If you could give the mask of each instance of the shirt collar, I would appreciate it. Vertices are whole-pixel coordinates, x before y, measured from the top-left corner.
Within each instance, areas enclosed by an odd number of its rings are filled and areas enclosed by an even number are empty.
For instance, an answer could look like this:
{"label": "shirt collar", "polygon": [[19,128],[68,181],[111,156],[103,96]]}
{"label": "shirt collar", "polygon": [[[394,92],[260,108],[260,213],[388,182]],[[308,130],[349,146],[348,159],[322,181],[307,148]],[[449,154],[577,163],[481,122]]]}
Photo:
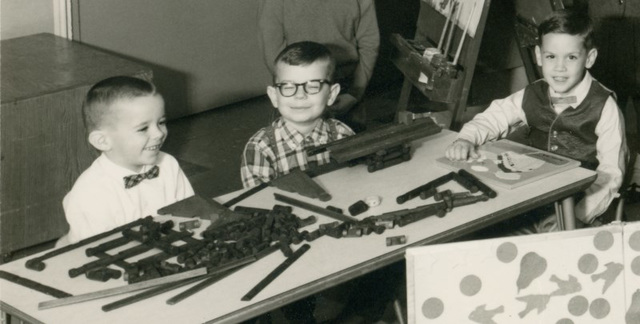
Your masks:
{"label": "shirt collar", "polygon": [[[104,171],[108,174],[113,177],[121,180],[123,177],[133,175],[137,173],[130,170],[119,165],[115,163],[106,156],[103,152],[96,161]],[[143,173],[149,170],[154,165],[144,165],[140,173]]]}
{"label": "shirt collar", "polygon": [[570,92],[562,95],[558,94],[549,86],[549,95],[552,97],[559,97],[576,96],[576,103],[572,104],[564,104],[566,105],[559,104],[556,106],[566,106],[574,108],[578,107],[586,97],[590,89],[593,79],[589,72],[587,71],[584,77],[580,83]]}
{"label": "shirt collar", "polygon": [[[305,136],[296,129],[290,126],[281,118],[276,121],[276,128],[279,130],[281,137],[289,147],[295,148],[303,145],[305,140]],[[326,144],[329,139],[329,126],[323,118],[316,126],[312,131],[306,138],[309,138],[311,142],[317,145]]]}

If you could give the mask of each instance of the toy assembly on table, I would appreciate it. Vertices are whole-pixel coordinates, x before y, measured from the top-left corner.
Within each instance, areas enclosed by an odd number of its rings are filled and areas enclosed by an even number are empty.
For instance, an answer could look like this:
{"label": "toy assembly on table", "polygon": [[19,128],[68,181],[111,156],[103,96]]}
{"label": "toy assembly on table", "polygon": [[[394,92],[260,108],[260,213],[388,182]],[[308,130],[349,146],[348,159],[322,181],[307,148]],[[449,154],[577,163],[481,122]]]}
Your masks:
{"label": "toy assembly on table", "polygon": [[[427,199],[433,197],[435,202],[408,209],[398,210],[360,219],[356,216],[379,204],[381,199],[375,196],[356,201],[348,209],[350,215],[345,214],[340,208],[329,206],[325,208],[282,194],[274,193],[275,206],[271,209],[240,206],[239,202],[269,185],[265,184],[248,190],[224,204],[195,196],[161,209],[159,214],[205,218],[212,223],[205,229],[200,229],[200,238],[194,237],[194,231],[202,225],[200,219],[185,219],[176,225],[173,220],[159,222],[150,216],[25,261],[25,266],[35,271],[46,271],[46,260],[72,250],[84,248],[87,257],[92,257],[91,261],[67,271],[71,278],[82,276],[95,281],[124,280],[128,285],[73,296],[65,292],[1,270],[0,277],[56,298],[39,304],[37,309],[47,309],[135,291],[142,291],[102,306],[103,312],[111,311],[169,291],[177,292],[166,303],[172,305],[186,299],[247,265],[258,261],[271,253],[281,253],[287,258],[265,277],[256,279],[255,286],[242,297],[242,301],[249,301],[313,247],[312,242],[322,236],[358,238],[367,235],[383,235],[386,230],[405,226],[432,216],[443,217],[454,208],[485,201],[496,197],[497,193],[471,173],[461,169],[446,174],[397,196],[395,200],[400,205],[415,198]],[[390,148],[410,146],[411,141],[440,132],[440,128],[430,118],[411,120],[358,134],[353,137],[310,150],[312,155],[319,150],[335,151],[342,160],[335,164],[306,172],[295,172],[291,179],[275,181],[270,185],[322,201],[332,199],[319,185],[308,187],[312,177],[355,161],[368,164],[369,173],[379,170],[375,165],[391,166],[406,160],[405,156]],[[319,224],[314,231],[303,230],[306,226],[317,223],[317,216],[301,218],[293,214],[291,205],[332,218],[332,222]],[[405,235],[392,235],[380,238],[389,246],[409,243]],[[465,192],[438,191],[438,187],[453,181],[465,188]],[[128,260],[147,252],[159,251],[134,262]],[[97,245],[92,244],[113,235],[117,237]],[[180,211],[195,208],[197,214],[189,215]],[[114,252],[110,251],[130,244],[134,246]],[[177,289],[194,283],[195,285],[183,291]],[[291,244],[300,245],[295,251]]]}

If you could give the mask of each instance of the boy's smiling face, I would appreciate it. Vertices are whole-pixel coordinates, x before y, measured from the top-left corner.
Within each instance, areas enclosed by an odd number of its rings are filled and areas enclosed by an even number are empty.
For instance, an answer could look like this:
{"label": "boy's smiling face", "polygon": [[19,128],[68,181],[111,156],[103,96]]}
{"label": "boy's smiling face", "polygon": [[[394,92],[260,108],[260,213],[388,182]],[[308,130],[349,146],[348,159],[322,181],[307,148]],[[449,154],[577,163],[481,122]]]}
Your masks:
{"label": "boy's smiling face", "polygon": [[112,104],[110,113],[102,128],[109,149],[103,151],[111,161],[134,172],[140,172],[144,165],[151,165],[156,163],[162,145],[168,133],[164,108],[164,101],[159,94],[128,99],[120,99]]}
{"label": "boy's smiling face", "polygon": [[538,65],[541,67],[544,78],[552,89],[559,94],[565,94],[571,92],[582,80],[587,68],[588,70],[595,62],[598,51],[594,48],[588,51],[584,46],[584,40],[582,36],[578,35],[572,35],[561,33],[550,33],[543,36],[541,47],[536,46],[535,50]]}
{"label": "boy's smiling face", "polygon": [[[290,125],[299,130],[306,129],[315,125],[323,113],[326,107],[334,102],[339,92],[340,88],[338,84],[323,84],[319,93],[313,94],[307,94],[302,86],[298,86],[296,93],[290,97],[283,96],[277,88],[273,86],[267,87],[267,93],[274,107],[278,109],[284,120]],[[277,83],[303,83],[312,80],[318,80],[327,79],[328,62],[322,61],[316,61],[308,65],[290,65],[279,61],[276,66]]]}

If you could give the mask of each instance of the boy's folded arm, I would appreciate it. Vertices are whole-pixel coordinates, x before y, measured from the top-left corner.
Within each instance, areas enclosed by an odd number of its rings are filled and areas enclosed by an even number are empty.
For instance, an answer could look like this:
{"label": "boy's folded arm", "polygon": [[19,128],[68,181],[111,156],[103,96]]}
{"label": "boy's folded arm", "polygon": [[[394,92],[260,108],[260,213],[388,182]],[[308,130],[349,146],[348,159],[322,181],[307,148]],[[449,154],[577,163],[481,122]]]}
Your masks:
{"label": "boy's folded arm", "polygon": [[602,113],[601,118],[596,126],[595,132],[598,137],[596,144],[597,156],[599,164],[596,170],[597,177],[593,184],[585,191],[585,198],[576,205],[576,216],[582,221],[586,223],[590,223],[597,217],[606,211],[622,184],[628,156],[625,137],[625,133],[622,115],[613,98],[609,98],[604,107]]}

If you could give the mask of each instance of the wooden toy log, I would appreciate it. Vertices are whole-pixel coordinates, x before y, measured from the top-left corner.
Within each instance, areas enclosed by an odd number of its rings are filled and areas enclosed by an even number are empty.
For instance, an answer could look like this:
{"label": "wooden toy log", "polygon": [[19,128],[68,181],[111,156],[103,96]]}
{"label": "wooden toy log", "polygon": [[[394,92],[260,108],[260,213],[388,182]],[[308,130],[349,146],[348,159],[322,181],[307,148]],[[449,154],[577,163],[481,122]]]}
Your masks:
{"label": "wooden toy log", "polygon": [[287,197],[277,193],[274,193],[275,199],[292,205],[298,207],[306,209],[338,220],[352,223],[358,221],[357,219],[343,214],[320,207],[301,201],[297,200],[293,198]]}
{"label": "wooden toy log", "polygon": [[262,280],[253,288],[245,295],[241,299],[244,301],[249,301],[280,275],[292,264],[298,259],[307,251],[311,248],[308,244],[304,244],[297,250],[296,250],[292,256],[287,258],[284,262],[277,267]]}
{"label": "wooden toy log", "polygon": [[75,249],[82,246],[95,242],[111,235],[121,232],[122,230],[132,228],[141,224],[152,221],[153,217],[151,215],[146,217],[115,228],[111,230],[82,240],[76,243],[65,246],[47,253],[43,255],[26,261],[25,266],[29,269],[40,271],[44,270],[46,266],[43,261],[45,260]]}

